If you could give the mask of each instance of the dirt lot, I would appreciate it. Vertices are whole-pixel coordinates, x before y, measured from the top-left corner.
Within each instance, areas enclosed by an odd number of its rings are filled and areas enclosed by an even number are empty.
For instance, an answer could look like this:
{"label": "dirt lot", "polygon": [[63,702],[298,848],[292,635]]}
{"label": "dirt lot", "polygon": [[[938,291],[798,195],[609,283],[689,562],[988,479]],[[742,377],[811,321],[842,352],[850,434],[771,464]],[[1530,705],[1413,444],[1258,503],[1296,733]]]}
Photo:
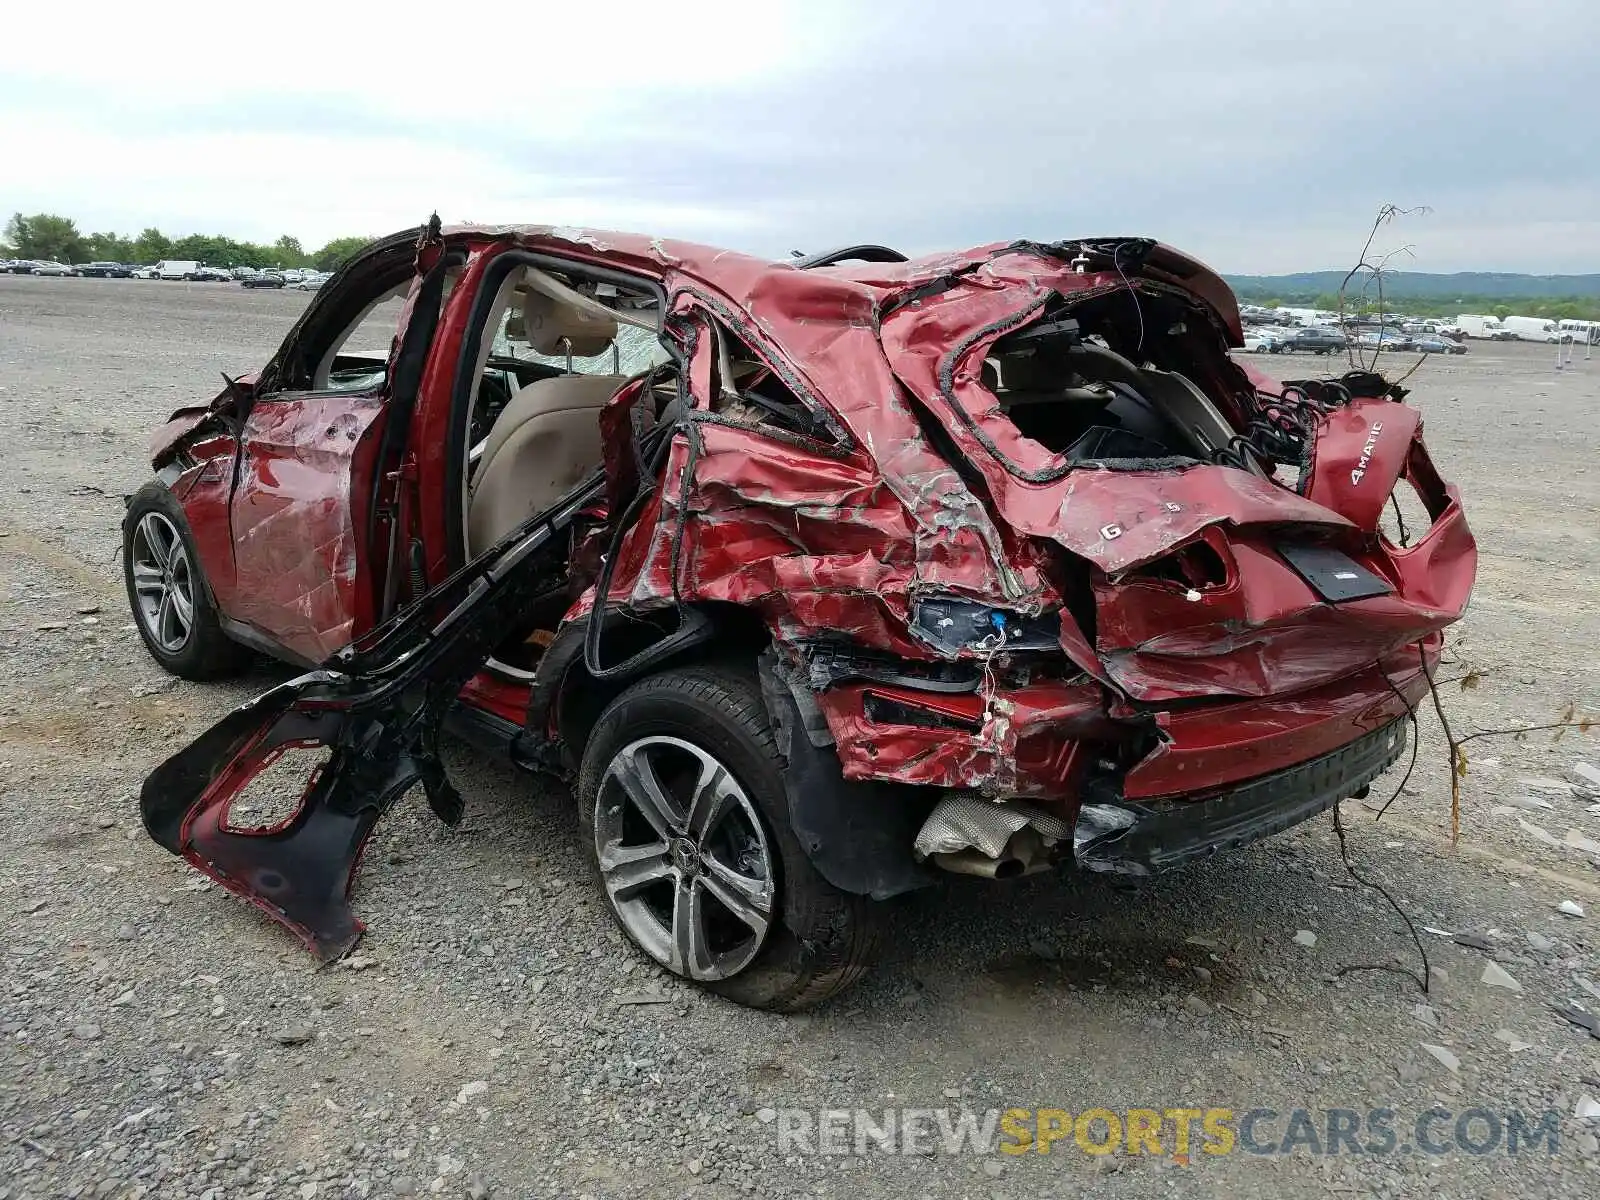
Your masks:
{"label": "dirt lot", "polygon": [[[1133,891],[1096,879],[956,880],[900,904],[891,956],[865,985],[812,1016],[779,1019],[742,1010],[666,979],[621,943],[580,869],[570,795],[456,748],[450,764],[469,805],[464,825],[448,831],[411,799],[381,826],[355,899],[372,932],[353,960],[320,972],[289,936],[158,850],[140,831],[133,794],[148,767],[274,676],[268,668],[230,687],[174,683],[146,657],[128,620],[117,559],[121,498],[147,477],[146,435],[167,412],[265,360],[307,297],[232,287],[0,276],[0,464],[0,795],[7,833],[0,855],[0,906],[7,932],[0,996],[0,1197],[695,1196],[1285,1195],[1594,1196],[1600,1191],[1599,1123],[1572,1118],[1581,1094],[1600,1096],[1600,1044],[1551,1012],[1575,997],[1600,1012],[1600,877],[1595,854],[1559,844],[1569,831],[1600,839],[1599,797],[1525,779],[1567,780],[1580,759],[1600,767],[1600,735],[1474,741],[1458,848],[1449,847],[1445,755],[1428,718],[1413,781],[1380,824],[1361,803],[1345,805],[1351,859],[1427,927],[1480,937],[1484,950],[1423,933],[1435,980],[1426,998],[1405,975],[1351,966],[1417,963],[1416,947],[1380,897],[1351,883],[1328,820]],[[1555,721],[1569,701],[1600,710],[1600,434],[1600,358],[1559,373],[1544,348],[1475,343],[1468,357],[1431,361],[1412,379],[1437,461],[1462,486],[1483,553],[1478,592],[1445,674],[1482,673],[1478,688],[1446,687],[1445,703],[1459,730]],[[1068,1135],[1045,1154],[950,1152],[936,1136],[899,1154],[790,1138],[819,1109],[987,1111],[1010,1109],[1271,1108],[1248,1140],[1229,1154],[1166,1155],[1087,1153]],[[1360,1154],[1328,1135],[1329,1110],[1393,1109],[1394,1150]],[[1535,1126],[1547,1108],[1562,1113],[1558,1147],[1509,1148],[1513,1109]],[[1419,1115],[1437,1106],[1429,1145],[1414,1144]],[[1481,981],[1491,959],[1521,991]],[[1267,364],[1310,373],[1322,359]]]}

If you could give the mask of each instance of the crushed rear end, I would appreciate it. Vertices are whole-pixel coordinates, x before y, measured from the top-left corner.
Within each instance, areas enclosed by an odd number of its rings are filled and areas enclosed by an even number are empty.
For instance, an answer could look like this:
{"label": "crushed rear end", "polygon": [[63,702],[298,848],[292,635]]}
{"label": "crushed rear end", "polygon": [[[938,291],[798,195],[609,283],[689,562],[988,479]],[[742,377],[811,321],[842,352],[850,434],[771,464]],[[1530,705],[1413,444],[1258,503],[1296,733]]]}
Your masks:
{"label": "crushed rear end", "polygon": [[[932,271],[856,270],[890,293],[878,311],[881,349],[927,443],[937,447],[994,522],[988,555],[919,572],[907,588],[907,630],[921,652],[944,662],[938,674],[918,663],[892,682],[847,680],[813,690],[847,777],[941,788],[917,839],[918,855],[955,870],[1007,875],[1069,859],[1089,869],[1146,874],[1274,833],[1361,791],[1404,750],[1407,715],[1424,694],[1447,626],[1467,607],[1477,556],[1457,492],[1437,474],[1405,391],[1368,372],[1282,384],[1237,365],[1227,353],[1242,337],[1230,292],[1203,266],[1149,240],[1109,239],[1049,246],[1015,244]],[[812,685],[849,673],[826,636],[795,653]],[[1396,490],[1415,492],[1425,527],[1404,529]],[[864,435],[893,446],[891,421],[868,422]]]}

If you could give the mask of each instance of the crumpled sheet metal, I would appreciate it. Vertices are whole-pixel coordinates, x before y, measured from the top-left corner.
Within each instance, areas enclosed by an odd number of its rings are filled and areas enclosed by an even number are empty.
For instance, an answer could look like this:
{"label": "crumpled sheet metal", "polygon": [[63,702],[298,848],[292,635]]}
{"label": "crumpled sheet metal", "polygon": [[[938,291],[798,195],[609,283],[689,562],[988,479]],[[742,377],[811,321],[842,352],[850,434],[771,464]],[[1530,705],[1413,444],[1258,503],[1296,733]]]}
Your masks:
{"label": "crumpled sheet metal", "polygon": [[[1237,701],[1219,709],[1208,706],[1176,708],[1160,715],[1163,737],[1150,753],[1128,771],[1122,786],[1128,799],[1184,795],[1264,775],[1318,757],[1413,712],[1427,695],[1428,684],[1415,646],[1408,646],[1366,669],[1294,695]],[[1443,639],[1437,633],[1424,641],[1430,671],[1436,671]]]}
{"label": "crumpled sheet metal", "polygon": [[[981,382],[982,363],[994,341],[1038,316],[1052,291],[1068,294],[1086,290],[1084,279],[1064,266],[1043,274],[1032,256],[1013,254],[989,264],[986,275],[892,314],[883,324],[883,345],[898,377],[919,398],[983,476],[1002,522],[1017,532],[1054,541],[1111,576],[1157,557],[1213,524],[1283,521],[1349,527],[1347,519],[1252,474],[1226,467],[1203,465],[1172,471],[1113,471],[1083,467],[1068,469],[1064,458],[1025,436],[998,409],[993,395]],[[1241,391],[1249,385],[1242,374],[1230,382]]]}
{"label": "crumpled sheet metal", "polygon": [[210,406],[182,408],[171,414],[165,423],[155,430],[148,441],[148,455],[153,466],[158,470],[173,458],[180,445],[210,416],[212,411]]}
{"label": "crumpled sheet metal", "polygon": [[295,405],[256,404],[249,418],[251,455],[241,468],[230,511],[237,573],[234,612],[239,618],[259,625],[304,659],[318,663],[349,642],[357,629],[371,623],[372,598],[359,587],[357,523],[364,519],[367,497],[350,493],[351,477],[361,475],[358,458],[375,450],[376,438],[367,436],[382,421],[383,409],[377,400],[347,396],[308,398]]}
{"label": "crumpled sheet metal", "polygon": [[[637,607],[659,606],[674,597],[754,606],[781,638],[802,638],[829,629],[873,647],[908,657],[929,659],[932,652],[906,635],[911,596],[919,589],[959,594],[1033,612],[1057,600],[1040,571],[1037,551],[1000,531],[984,506],[926,443],[909,409],[892,415],[893,441],[868,429],[846,431],[855,445],[834,447],[775,438],[770,427],[754,429],[718,420],[696,420],[688,437],[676,439],[665,465],[657,503],[648,508],[621,547],[610,599]],[[848,326],[834,340],[859,334],[864,361],[857,384],[904,407],[870,328]],[[700,337],[691,358],[690,376],[708,389],[712,339]],[[634,396],[622,395],[601,415],[604,426],[620,432]],[[694,311],[686,300],[679,317]],[[802,391],[815,386],[797,379]]]}
{"label": "crumpled sheet metal", "polygon": [[[903,291],[957,272],[963,280],[953,318],[970,329],[982,316],[982,301],[1014,304],[1020,289],[1081,292],[1118,286],[1116,273],[1074,274],[1059,258],[996,244],[908,264],[870,264],[806,271],[729,252],[621,234],[525,226],[489,230],[533,249],[548,249],[660,275],[671,300],[667,329],[691,329],[700,313],[713,313],[759,350],[770,351],[801,398],[826,413],[842,436],[833,453],[756,434],[729,436],[707,422],[696,424],[702,442],[688,491],[680,489],[683,453],[675,447],[659,512],[643,521],[628,547],[638,572],[617,570],[612,598],[646,606],[674,596],[670,546],[680,539],[679,562],[695,561],[696,580],[677,579],[676,595],[693,599],[759,594],[776,628],[801,630],[836,616],[839,629],[876,647],[926,658],[930,652],[896,631],[907,615],[905,599],[921,589],[952,593],[1026,613],[1053,607],[1061,600],[1041,569],[1045,550],[1031,541],[1036,530],[983,502],[933,448],[904,389],[901,350],[888,336],[899,315],[878,327],[885,304]],[[1216,306],[1224,329],[1237,327],[1237,309],[1226,286],[1202,265],[1166,247],[1157,247],[1148,275],[1170,283],[1178,281]],[[714,368],[712,338],[684,339],[695,393],[706,396]],[[766,567],[755,560],[786,536],[807,540],[793,570]],[[453,302],[441,329],[439,358],[452,361],[466,309]],[[427,451],[421,463],[425,521],[442,467]],[[735,509],[720,508],[708,484],[738,480]],[[813,512],[795,511],[798,493],[817,486],[827,497]],[[911,562],[893,561],[904,528],[911,529]],[[485,256],[475,255],[457,291],[466,293]],[[796,577],[818,592],[809,602],[791,596]],[[1069,654],[1087,660],[1085,639],[1065,636]],[[688,553],[689,540],[703,536],[706,556]],[[748,541],[733,528],[750,515]],[[923,338],[918,351],[937,354],[938,345]],[[725,525],[724,529],[696,534],[695,525]],[[807,520],[831,526],[813,537]],[[681,540],[676,532],[678,510],[686,513]]]}
{"label": "crumpled sheet metal", "polygon": [[1313,446],[1313,463],[1306,494],[1312,502],[1339,512],[1359,528],[1369,532],[1376,531],[1394,485],[1404,471],[1413,445],[1421,437],[1421,414],[1412,407],[1382,399],[1361,398],[1327,415],[1321,422]]}
{"label": "crumpled sheet metal", "polygon": [[[1112,679],[1129,697],[1154,702],[1211,694],[1256,697],[1291,693],[1358,670],[1442,629],[1464,613],[1475,577],[1477,554],[1456,490],[1440,481],[1421,439],[1421,419],[1413,408],[1386,400],[1360,400],[1324,420],[1317,434],[1308,492],[1352,517],[1363,533],[1337,539],[1352,558],[1395,586],[1391,594],[1330,605],[1272,549],[1275,533],[1255,528],[1234,529],[1207,542],[1227,562],[1230,578],[1226,586],[1191,590],[1170,581],[1130,577],[1096,580],[1097,647]],[[1375,533],[1389,497],[1402,478],[1414,484],[1435,521],[1425,530],[1413,530],[1410,547],[1395,547]]]}
{"label": "crumpled sheet metal", "polygon": [[[1250,529],[1217,541],[1233,578],[1222,588],[1190,589],[1164,579],[1124,579],[1119,585],[1097,580],[1098,649],[1110,676],[1128,696],[1151,703],[1206,694],[1257,697],[1291,693],[1361,669],[1455,621],[1466,601],[1476,554],[1462,523],[1433,527],[1411,557],[1392,558],[1379,549],[1356,555],[1357,561],[1400,585],[1400,592],[1329,605],[1273,550],[1268,536]],[[1449,576],[1457,581],[1455,588],[1436,593],[1431,579],[1415,589],[1406,583],[1431,556],[1430,546],[1464,537],[1465,544],[1451,549]]]}
{"label": "crumpled sheet metal", "polygon": [[[1106,677],[1131,698],[1154,702],[1219,695],[1248,696],[1288,693],[1354,670],[1459,618],[1470,593],[1477,557],[1458,504],[1431,469],[1415,409],[1387,400],[1360,400],[1322,422],[1314,442],[1315,465],[1306,496],[1242,470],[1209,464],[1164,471],[1065,470],[1059,457],[1024,436],[997,409],[979,374],[989,345],[1041,309],[1049,289],[1070,292],[1083,286],[1070,272],[1046,278],[1030,258],[1018,269],[1007,255],[970,281],[886,319],[882,340],[897,373],[983,475],[1005,526],[1056,543],[1095,568],[1096,650]],[[1397,586],[1394,596],[1330,607],[1259,540],[1257,529],[1327,539]],[[1234,550],[1236,579],[1228,588],[1196,589],[1138,579],[1136,571],[1217,530]],[[1370,535],[1401,472],[1417,481],[1437,519],[1415,547],[1398,552]],[[1062,645],[1080,666],[1082,646],[1066,628]],[[1015,283],[1010,291],[994,285],[1003,278]],[[1242,372],[1233,385],[1250,385]]]}
{"label": "crumpled sheet metal", "polygon": [[[1029,796],[1062,801],[1074,796],[1088,761],[1088,746],[1094,738],[1127,734],[1105,717],[1103,694],[1096,683],[1049,683],[995,691],[992,695],[930,696],[879,684],[841,684],[818,695],[817,700],[833,737],[846,779],[876,779],[911,784],[970,788],[991,796]],[[941,710],[961,713],[977,729],[901,725],[867,718],[864,698],[870,692],[917,708],[936,703]]]}

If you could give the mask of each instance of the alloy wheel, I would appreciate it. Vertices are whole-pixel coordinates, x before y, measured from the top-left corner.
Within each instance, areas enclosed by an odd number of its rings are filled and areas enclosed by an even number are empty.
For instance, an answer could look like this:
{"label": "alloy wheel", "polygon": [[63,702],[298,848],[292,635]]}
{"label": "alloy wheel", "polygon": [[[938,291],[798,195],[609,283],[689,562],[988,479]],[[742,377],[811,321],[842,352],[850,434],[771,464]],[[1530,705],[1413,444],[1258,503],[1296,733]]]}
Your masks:
{"label": "alloy wheel", "polygon": [[184,542],[172,521],[159,512],[148,512],[137,523],[132,537],[131,560],[137,603],[137,616],[150,638],[166,653],[177,653],[182,650],[190,638],[194,621],[195,581]]}
{"label": "alloy wheel", "polygon": [[599,868],[609,900],[624,928],[645,951],[673,972],[702,982],[728,979],[748,967],[763,947],[774,916],[776,881],[773,852],[754,805],[731,771],[708,752],[682,739],[661,735],[641,738],[620,749],[604,772],[596,798],[594,830]]}

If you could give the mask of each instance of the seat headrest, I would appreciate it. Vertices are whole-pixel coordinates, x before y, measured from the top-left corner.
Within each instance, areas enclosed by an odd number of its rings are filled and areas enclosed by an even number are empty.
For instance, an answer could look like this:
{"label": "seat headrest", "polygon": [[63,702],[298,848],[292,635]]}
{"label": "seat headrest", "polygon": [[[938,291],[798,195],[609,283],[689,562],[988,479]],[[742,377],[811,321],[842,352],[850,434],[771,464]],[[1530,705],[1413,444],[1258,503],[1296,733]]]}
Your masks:
{"label": "seat headrest", "polygon": [[523,310],[524,333],[534,352],[548,356],[570,354],[576,357],[592,357],[602,353],[614,342],[618,327],[615,319],[568,304],[531,288],[525,295]]}

